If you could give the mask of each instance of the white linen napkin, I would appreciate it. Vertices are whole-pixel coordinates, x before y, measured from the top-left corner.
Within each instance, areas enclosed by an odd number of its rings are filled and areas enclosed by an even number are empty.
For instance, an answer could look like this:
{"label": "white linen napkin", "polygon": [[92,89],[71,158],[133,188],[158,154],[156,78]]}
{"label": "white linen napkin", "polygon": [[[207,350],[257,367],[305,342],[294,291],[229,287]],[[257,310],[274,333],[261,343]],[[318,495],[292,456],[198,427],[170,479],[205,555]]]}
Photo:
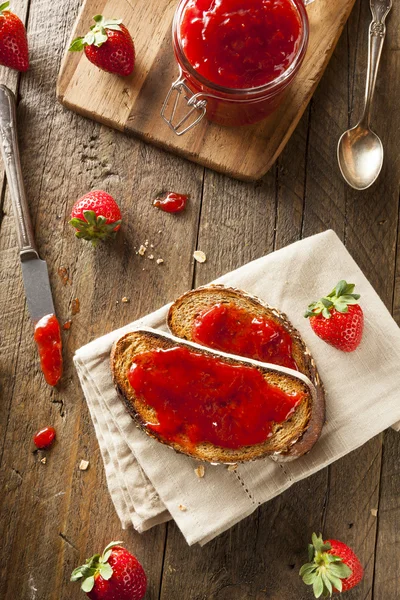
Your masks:
{"label": "white linen napkin", "polygon": [[[218,283],[235,286],[255,295],[286,313],[301,333],[316,361],[326,389],[327,421],[320,439],[309,454],[291,463],[277,463],[267,458],[241,465],[234,472],[223,465],[215,466],[206,464],[204,478],[197,477],[195,470],[199,463],[164,446],[137,429],[117,395],[112,383],[109,364],[110,349],[114,341],[127,331],[143,326],[167,330],[165,322],[168,306],[86,345],[77,351],[74,360],[92,418],[104,462],[109,490],[123,527],[132,524],[140,533],[173,517],[189,544],[199,543],[203,545],[250,514],[261,504],[280,494],[294,483],[325,467],[358,447],[400,419],[400,331],[387,309],[334,232],[327,232],[305,239],[250,263],[218,279]],[[356,284],[365,316],[365,331],[360,347],[351,354],[343,353],[327,345],[314,334],[303,314],[309,302],[330,291],[341,278]],[[394,426],[400,431],[400,422]]]}

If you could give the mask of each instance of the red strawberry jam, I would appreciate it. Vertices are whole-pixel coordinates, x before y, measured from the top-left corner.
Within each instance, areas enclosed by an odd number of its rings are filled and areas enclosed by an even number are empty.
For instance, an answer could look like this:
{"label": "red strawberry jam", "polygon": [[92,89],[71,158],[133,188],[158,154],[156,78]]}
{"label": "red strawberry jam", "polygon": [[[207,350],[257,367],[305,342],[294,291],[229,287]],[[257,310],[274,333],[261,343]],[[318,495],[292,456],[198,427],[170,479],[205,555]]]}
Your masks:
{"label": "red strawberry jam", "polygon": [[272,422],[279,423],[285,421],[293,412],[305,395],[301,392],[287,393],[267,383],[259,370],[251,366],[233,365],[215,357],[211,357],[184,347],[173,347],[166,350],[152,350],[136,356],[128,374],[128,379],[139,401],[155,409],[158,423],[147,423],[147,427],[157,433],[167,441],[173,442],[188,438],[191,444],[209,442],[221,447],[233,449],[264,442],[271,434]]}
{"label": "red strawberry jam", "polygon": [[56,436],[56,430],[52,427],[46,427],[36,433],[33,439],[35,446],[39,449],[45,449],[51,446]]}
{"label": "red strawberry jam", "polygon": [[217,304],[198,315],[194,322],[192,332],[193,341],[226,352],[298,370],[297,366],[292,356],[292,338],[282,326],[271,319],[252,316],[246,311],[234,305],[222,304]]}
{"label": "red strawberry jam", "polygon": [[161,210],[165,212],[171,213],[175,213],[183,211],[185,209],[188,198],[187,195],[180,194],[173,192],[171,192],[166,194],[155,199],[153,205]]}
{"label": "red strawberry jam", "polygon": [[303,31],[299,12],[292,0],[189,0],[183,16],[180,31],[183,50],[192,67],[210,82],[231,89],[245,89],[262,86],[276,79],[288,69],[298,53]]}
{"label": "red strawberry jam", "polygon": [[52,386],[56,385],[60,379],[62,374],[62,348],[60,328],[57,318],[53,313],[45,316],[36,323],[34,337],[38,347],[41,364],[41,368],[47,383]]}

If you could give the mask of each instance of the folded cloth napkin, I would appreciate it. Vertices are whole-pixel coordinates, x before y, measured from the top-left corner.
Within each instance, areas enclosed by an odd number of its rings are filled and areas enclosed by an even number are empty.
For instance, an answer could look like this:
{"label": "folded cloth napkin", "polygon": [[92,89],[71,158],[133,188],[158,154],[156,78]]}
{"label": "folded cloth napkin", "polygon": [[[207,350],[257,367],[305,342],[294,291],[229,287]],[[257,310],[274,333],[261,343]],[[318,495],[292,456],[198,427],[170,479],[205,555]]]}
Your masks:
{"label": "folded cloth napkin", "polygon": [[[217,282],[244,289],[285,312],[302,334],[316,361],[326,389],[327,421],[320,439],[309,454],[289,463],[277,463],[267,458],[238,466],[235,471],[223,465],[214,466],[206,464],[204,477],[198,477],[195,470],[199,463],[166,447],[137,429],[117,395],[112,383],[109,364],[110,349],[114,341],[127,331],[143,326],[166,330],[167,306],[141,319],[90,343],[77,351],[74,360],[95,428],[104,462],[109,490],[123,527],[132,524],[140,533],[173,517],[189,544],[199,543],[203,545],[250,514],[260,505],[276,496],[298,481],[318,471],[361,445],[400,419],[400,330],[378,296],[334,232],[326,231],[256,260],[220,278]],[[328,346],[315,335],[303,314],[309,302],[330,291],[340,278],[356,283],[365,315],[365,329],[361,345],[354,353],[346,354]]]}

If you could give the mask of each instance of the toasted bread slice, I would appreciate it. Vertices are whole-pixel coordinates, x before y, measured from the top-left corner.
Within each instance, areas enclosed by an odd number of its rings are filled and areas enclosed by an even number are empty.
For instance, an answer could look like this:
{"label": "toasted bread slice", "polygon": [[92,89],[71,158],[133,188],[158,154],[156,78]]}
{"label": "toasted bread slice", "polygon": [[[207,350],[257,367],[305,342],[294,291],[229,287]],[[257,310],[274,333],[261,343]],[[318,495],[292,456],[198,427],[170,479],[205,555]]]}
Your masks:
{"label": "toasted bread slice", "polygon": [[[256,362],[229,356],[225,354],[180,340],[166,338],[164,334],[153,331],[140,330],[127,333],[114,344],[111,355],[111,369],[115,385],[123,400],[128,411],[139,427],[152,437],[180,452],[198,459],[214,463],[235,463],[247,461],[269,455],[288,452],[298,439],[302,437],[311,417],[310,411],[313,404],[312,397],[315,393],[314,388],[305,382],[307,378],[300,379],[290,370],[280,370],[272,365],[268,368]],[[165,349],[178,346],[188,346],[196,351],[209,356],[216,356],[221,360],[234,365],[251,364],[260,370],[267,382],[287,392],[297,391],[303,392],[305,396],[287,421],[273,425],[272,434],[266,441],[260,444],[233,449],[219,447],[207,442],[201,443],[194,446],[190,443],[185,444],[185,440],[179,443],[172,443],[162,438],[162,436],[146,427],[146,423],[157,423],[157,415],[155,410],[150,406],[145,405],[136,395],[128,380],[127,374],[136,356],[144,352],[154,349]]]}
{"label": "toasted bread slice", "polygon": [[299,333],[289,321],[286,315],[264,303],[259,299],[240,290],[219,285],[211,285],[187,292],[175,301],[170,308],[168,316],[168,325],[173,335],[192,342],[192,329],[194,321],[199,314],[217,304],[231,304],[244,309],[252,316],[270,319],[284,327],[292,339],[292,356],[295,361],[300,372],[307,376],[314,385],[317,391],[316,399],[311,403],[311,397],[303,415],[307,415],[307,420],[303,420],[303,430],[300,436],[296,430],[296,442],[289,447],[284,444],[277,450],[274,459],[282,461],[292,460],[308,452],[319,438],[325,419],[325,398],[323,386],[315,363]]}

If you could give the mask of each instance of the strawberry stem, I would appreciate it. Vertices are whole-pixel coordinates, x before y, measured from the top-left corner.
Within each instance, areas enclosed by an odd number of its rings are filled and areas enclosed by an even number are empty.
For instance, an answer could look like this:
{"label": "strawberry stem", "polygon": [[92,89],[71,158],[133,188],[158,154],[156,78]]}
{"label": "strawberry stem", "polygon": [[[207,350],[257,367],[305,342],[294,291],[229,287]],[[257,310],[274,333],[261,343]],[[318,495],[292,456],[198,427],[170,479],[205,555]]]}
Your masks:
{"label": "strawberry stem", "polygon": [[113,570],[108,561],[115,546],[121,546],[124,542],[118,541],[108,544],[101,555],[97,554],[86,560],[85,564],[77,568],[72,572],[70,580],[74,582],[81,580],[81,589],[88,594],[93,588],[95,584],[95,576],[100,575],[105,580],[109,580],[113,574]]}
{"label": "strawberry stem", "polygon": [[318,537],[314,532],[312,535],[312,544],[308,546],[309,558],[309,562],[302,566],[299,573],[306,585],[312,586],[315,598],[321,597],[325,598],[332,597],[333,590],[342,591],[342,580],[352,576],[352,570],[344,563],[340,557],[329,553],[331,549],[331,544],[323,542],[322,533]]}
{"label": "strawberry stem", "polygon": [[96,15],[93,17],[95,24],[90,29],[90,31],[83,37],[75,38],[68,49],[73,52],[83,50],[85,46],[92,45],[99,47],[107,41],[108,37],[106,31],[107,30],[121,31],[122,19],[107,19],[100,15]]}
{"label": "strawberry stem", "polygon": [[329,294],[317,301],[310,304],[307,309],[304,316],[307,318],[321,315],[327,319],[331,318],[331,314],[334,309],[339,312],[344,313],[348,313],[348,306],[351,305],[357,304],[361,295],[353,293],[355,288],[355,284],[348,284],[345,280],[341,280]]}

